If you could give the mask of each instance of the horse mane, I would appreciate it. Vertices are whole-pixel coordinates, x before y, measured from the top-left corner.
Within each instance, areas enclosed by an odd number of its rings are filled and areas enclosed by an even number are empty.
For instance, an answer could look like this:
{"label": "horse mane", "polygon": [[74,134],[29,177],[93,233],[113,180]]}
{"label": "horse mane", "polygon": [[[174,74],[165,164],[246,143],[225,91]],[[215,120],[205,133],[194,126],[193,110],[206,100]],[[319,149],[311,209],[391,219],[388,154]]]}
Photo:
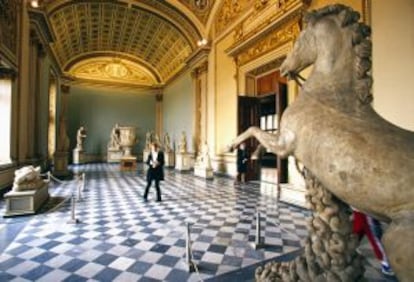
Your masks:
{"label": "horse mane", "polygon": [[360,104],[364,105],[372,103],[373,97],[371,91],[372,83],[371,70],[372,62],[371,64],[372,43],[370,38],[371,30],[369,26],[361,22],[358,22],[360,18],[360,14],[347,6],[339,4],[334,5],[330,5],[318,10],[313,10],[307,13],[304,18],[304,22],[312,23],[328,15],[341,15],[342,22],[341,23],[341,28],[349,27],[352,32],[352,44],[355,55],[354,66],[353,64],[354,72],[354,88]]}

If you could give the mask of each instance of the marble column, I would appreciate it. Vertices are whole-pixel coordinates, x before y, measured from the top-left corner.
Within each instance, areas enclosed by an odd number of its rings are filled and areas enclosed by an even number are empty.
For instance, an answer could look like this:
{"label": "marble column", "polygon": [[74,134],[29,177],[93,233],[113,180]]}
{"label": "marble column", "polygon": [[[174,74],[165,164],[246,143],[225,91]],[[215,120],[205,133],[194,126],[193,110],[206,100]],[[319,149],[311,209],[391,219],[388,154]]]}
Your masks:
{"label": "marble column", "polygon": [[163,129],[163,125],[162,120],[163,116],[162,115],[163,97],[163,93],[161,92],[159,93],[157,93],[155,97],[156,101],[155,108],[155,120],[156,118],[155,132],[157,135],[158,136],[162,136],[161,134]]}

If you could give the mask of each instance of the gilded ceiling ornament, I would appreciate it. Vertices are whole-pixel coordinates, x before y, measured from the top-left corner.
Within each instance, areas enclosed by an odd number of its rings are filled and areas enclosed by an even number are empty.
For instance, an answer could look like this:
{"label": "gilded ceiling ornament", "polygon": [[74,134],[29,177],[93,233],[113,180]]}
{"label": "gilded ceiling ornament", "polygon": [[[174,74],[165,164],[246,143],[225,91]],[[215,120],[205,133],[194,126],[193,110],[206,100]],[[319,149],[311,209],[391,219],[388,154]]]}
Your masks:
{"label": "gilded ceiling ornament", "polygon": [[216,23],[216,29],[218,33],[221,33],[225,29],[234,21],[247,9],[251,6],[251,1],[247,0],[225,0],[218,14],[217,20]]}
{"label": "gilded ceiling ornament", "polygon": [[133,84],[141,86],[151,86],[157,83],[154,76],[144,67],[135,63],[126,60],[114,59],[107,57],[99,57],[101,58],[87,59],[82,61],[74,65],[69,72],[73,76],[78,78],[90,80],[110,82]]}

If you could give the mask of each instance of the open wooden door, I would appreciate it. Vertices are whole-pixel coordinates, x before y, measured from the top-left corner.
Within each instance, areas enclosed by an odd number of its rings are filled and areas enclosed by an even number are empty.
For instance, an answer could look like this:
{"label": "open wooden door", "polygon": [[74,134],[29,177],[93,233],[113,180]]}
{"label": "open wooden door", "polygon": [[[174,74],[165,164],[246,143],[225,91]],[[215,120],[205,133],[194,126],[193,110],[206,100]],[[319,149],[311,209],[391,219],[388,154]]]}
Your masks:
{"label": "open wooden door", "polygon": [[[238,99],[238,134],[240,134],[251,126],[259,126],[258,105],[258,101],[257,97],[239,96]],[[246,181],[253,180],[259,180],[259,166],[257,160],[250,160],[246,176]],[[258,141],[254,138],[250,138],[245,141],[246,148],[250,155],[252,154],[258,145]]]}

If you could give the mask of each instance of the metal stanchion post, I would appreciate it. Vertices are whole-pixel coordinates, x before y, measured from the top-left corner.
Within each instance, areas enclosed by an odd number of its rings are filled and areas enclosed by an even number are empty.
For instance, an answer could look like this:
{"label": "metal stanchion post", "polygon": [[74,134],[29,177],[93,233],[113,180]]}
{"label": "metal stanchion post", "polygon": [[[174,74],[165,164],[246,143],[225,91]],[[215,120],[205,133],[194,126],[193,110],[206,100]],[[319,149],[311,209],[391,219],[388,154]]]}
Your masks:
{"label": "metal stanchion post", "polygon": [[193,272],[195,271],[195,267],[194,263],[191,258],[192,257],[191,252],[191,247],[190,228],[190,224],[188,221],[186,224],[186,264],[188,268],[188,272]]}
{"label": "metal stanchion post", "polygon": [[75,201],[75,197],[72,193],[71,202],[71,219],[66,223],[71,224],[76,224],[80,222],[79,220],[75,218],[75,205],[76,205]]}
{"label": "metal stanchion post", "polygon": [[85,173],[82,173],[82,191],[85,191],[85,185],[86,177]]}
{"label": "metal stanchion post", "polygon": [[255,241],[252,245],[254,249],[264,248],[265,247],[265,243],[263,241],[262,243],[261,234],[260,217],[260,213],[258,211],[256,214],[256,236]]}
{"label": "metal stanchion post", "polygon": [[[78,183],[77,188],[78,186],[77,193],[77,201],[82,201],[82,192],[81,187],[82,189],[82,183]],[[79,180],[82,181],[82,180],[83,179]]]}

